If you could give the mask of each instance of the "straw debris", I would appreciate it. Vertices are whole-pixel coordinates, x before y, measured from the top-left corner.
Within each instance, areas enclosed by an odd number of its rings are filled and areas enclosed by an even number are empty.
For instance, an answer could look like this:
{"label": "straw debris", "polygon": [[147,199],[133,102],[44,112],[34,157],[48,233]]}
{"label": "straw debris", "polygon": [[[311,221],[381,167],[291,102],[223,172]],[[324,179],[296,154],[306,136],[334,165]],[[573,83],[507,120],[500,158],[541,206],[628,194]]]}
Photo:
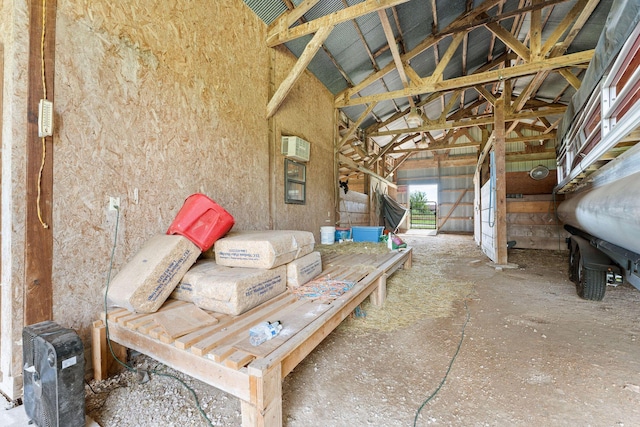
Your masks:
{"label": "straw debris", "polygon": [[319,244],[314,247],[314,249],[320,252],[322,256],[329,255],[335,255],[359,253],[376,254],[384,254],[390,252],[385,243],[365,242],[345,242],[341,243],[337,243],[330,245]]}
{"label": "straw debris", "polygon": [[473,283],[458,279],[448,272],[455,263],[450,262],[452,258],[458,259],[467,255],[472,256],[477,255],[472,252],[468,254],[461,253],[458,248],[441,248],[437,254],[426,245],[413,248],[413,264],[411,269],[397,271],[387,279],[387,299],[382,307],[373,306],[368,299],[361,305],[359,312],[364,314],[353,318],[343,324],[343,327],[358,330],[367,330],[390,331],[408,326],[424,318],[440,318],[452,316],[455,302],[460,301],[473,292]]}

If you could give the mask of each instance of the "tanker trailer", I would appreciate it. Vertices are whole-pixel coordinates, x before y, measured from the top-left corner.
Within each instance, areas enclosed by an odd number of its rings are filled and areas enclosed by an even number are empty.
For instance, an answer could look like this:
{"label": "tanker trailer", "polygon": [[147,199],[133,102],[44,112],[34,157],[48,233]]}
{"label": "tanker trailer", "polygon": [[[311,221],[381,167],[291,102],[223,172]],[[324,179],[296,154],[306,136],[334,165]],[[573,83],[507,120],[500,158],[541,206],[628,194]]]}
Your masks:
{"label": "tanker trailer", "polygon": [[619,285],[623,278],[640,290],[640,277],[638,273],[640,258],[640,171],[620,179],[582,191],[560,204],[558,208],[558,217],[565,225],[565,229],[571,233],[568,243],[569,249],[569,278],[576,283],[579,296],[591,300],[601,300],[604,296],[607,285]]}
{"label": "tanker trailer", "polygon": [[565,199],[558,208],[558,217],[572,236],[567,239],[569,251],[569,278],[575,282],[579,296],[591,300],[602,300],[607,285],[618,285],[625,280],[640,290],[640,143],[640,29],[640,2],[633,0],[614,0],[605,28],[597,44],[594,56],[585,74],[580,88],[573,97],[559,127],[558,135],[562,135],[557,150],[557,165],[558,183],[553,193],[564,195]]}

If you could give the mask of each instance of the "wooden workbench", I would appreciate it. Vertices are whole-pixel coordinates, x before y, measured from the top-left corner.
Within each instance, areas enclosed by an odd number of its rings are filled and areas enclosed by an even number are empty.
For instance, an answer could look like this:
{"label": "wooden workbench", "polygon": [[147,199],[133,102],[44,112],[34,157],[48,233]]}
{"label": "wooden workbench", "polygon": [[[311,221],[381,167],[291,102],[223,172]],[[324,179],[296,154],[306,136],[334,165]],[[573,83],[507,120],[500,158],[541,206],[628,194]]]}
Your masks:
{"label": "wooden workbench", "polygon": [[[209,312],[218,322],[174,339],[154,321],[155,314],[136,314],[123,309],[114,309],[108,312],[109,331],[110,339],[121,346],[139,351],[177,370],[233,395],[241,400],[243,427],[260,426],[269,427],[282,425],[282,380],[360,304],[370,295],[374,304],[381,305],[386,297],[386,278],[399,268],[411,268],[411,247],[401,252],[396,251],[381,255],[359,254],[323,256],[323,271],[320,276],[356,282],[350,290],[331,301],[299,299],[289,291],[239,316],[231,316]],[[106,344],[104,316],[93,324],[93,353],[95,379],[103,379],[110,354]],[[279,335],[257,347],[250,346],[248,329],[261,321],[277,321],[282,322],[283,328]],[[158,312],[166,314],[189,303],[169,299]]]}

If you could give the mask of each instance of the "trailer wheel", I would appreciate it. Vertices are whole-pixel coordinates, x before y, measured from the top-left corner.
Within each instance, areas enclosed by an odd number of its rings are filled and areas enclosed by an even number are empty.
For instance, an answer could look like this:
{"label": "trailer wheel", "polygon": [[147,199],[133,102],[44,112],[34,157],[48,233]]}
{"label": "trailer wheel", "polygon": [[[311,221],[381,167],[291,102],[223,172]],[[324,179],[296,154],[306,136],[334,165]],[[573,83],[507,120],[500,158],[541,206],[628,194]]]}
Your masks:
{"label": "trailer wheel", "polygon": [[604,296],[606,288],[606,271],[586,269],[580,256],[579,251],[577,251],[578,266],[577,267],[577,275],[578,275],[576,284],[578,296],[586,300],[601,301]]}

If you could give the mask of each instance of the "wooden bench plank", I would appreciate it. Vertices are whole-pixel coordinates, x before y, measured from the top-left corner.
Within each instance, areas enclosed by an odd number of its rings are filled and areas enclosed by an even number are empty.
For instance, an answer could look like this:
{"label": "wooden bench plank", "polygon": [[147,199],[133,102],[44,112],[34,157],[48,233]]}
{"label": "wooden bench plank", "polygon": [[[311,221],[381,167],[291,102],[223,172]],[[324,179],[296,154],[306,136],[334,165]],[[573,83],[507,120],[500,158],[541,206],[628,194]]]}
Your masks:
{"label": "wooden bench plank", "polygon": [[255,359],[254,355],[240,351],[233,351],[235,352],[228,357],[224,360],[224,365],[233,369],[237,370],[245,366]]}
{"label": "wooden bench plank", "polygon": [[257,313],[266,310],[277,310],[281,307],[295,303],[295,299],[289,294],[285,292],[269,301],[239,316],[222,315],[218,313],[214,313],[219,320],[218,324],[186,335],[175,340],[176,347],[183,349],[188,349],[197,343],[208,339],[214,334],[226,328],[235,322],[237,318],[241,318],[253,316]]}
{"label": "wooden bench plank", "polygon": [[197,355],[202,356],[218,346],[232,342],[237,339],[238,334],[248,334],[248,329],[262,321],[274,321],[279,319],[273,318],[290,309],[290,307],[300,304],[293,296],[289,294],[290,300],[282,300],[281,304],[273,304],[265,306],[264,309],[254,312],[248,316],[239,316],[233,322],[224,325],[224,330],[221,330],[192,345],[190,350]]}
{"label": "wooden bench plank", "polygon": [[279,334],[270,340],[265,342],[258,346],[251,345],[248,334],[244,337],[234,343],[234,347],[239,350],[252,354],[257,357],[263,357],[272,352],[307,326],[319,316],[330,308],[329,304],[306,302],[282,316],[278,319],[281,323],[283,327]]}

